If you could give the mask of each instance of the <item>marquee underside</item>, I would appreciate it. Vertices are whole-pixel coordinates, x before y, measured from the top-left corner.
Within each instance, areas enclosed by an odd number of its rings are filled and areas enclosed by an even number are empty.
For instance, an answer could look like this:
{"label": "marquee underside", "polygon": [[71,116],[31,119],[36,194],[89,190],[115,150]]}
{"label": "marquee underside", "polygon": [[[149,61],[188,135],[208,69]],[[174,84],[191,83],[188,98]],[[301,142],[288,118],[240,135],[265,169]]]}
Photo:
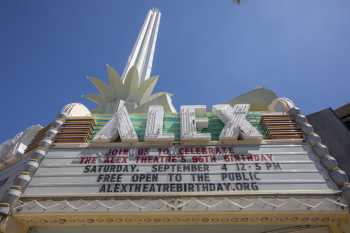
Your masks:
{"label": "marquee underside", "polygon": [[277,212],[269,211],[267,212],[249,212],[245,213],[239,212],[193,212],[179,213],[171,212],[165,213],[121,214],[103,213],[99,212],[90,214],[84,213],[80,214],[76,213],[66,214],[59,213],[51,214],[23,214],[15,215],[16,219],[30,227],[34,233],[39,233],[43,232],[48,233],[85,232],[115,233],[122,232],[130,233],[135,232],[150,232],[155,233],[166,232],[170,233],[185,232],[204,232],[216,232],[220,233],[233,232],[261,233],[274,232],[278,233],[297,232],[301,233],[322,232],[328,232],[337,233],[348,221],[348,215],[344,212],[288,212]]}
{"label": "marquee underside", "polygon": [[78,228],[80,227],[54,228],[49,228],[43,227],[33,228],[33,232],[38,233],[64,233],[68,232],[83,233],[97,233],[95,232],[104,233],[140,233],[138,232],[147,233],[161,233],[165,232],[170,233],[182,233],[186,232],[197,233],[230,233],[234,232],[247,233],[286,233],[290,232],[299,233],[311,233],[315,232],[320,233],[329,233],[329,227],[325,226],[292,225],[264,225],[263,227],[260,225],[253,224],[251,225],[237,225],[233,226],[221,225],[203,225],[199,226],[197,225],[175,226],[136,226],[100,227]]}

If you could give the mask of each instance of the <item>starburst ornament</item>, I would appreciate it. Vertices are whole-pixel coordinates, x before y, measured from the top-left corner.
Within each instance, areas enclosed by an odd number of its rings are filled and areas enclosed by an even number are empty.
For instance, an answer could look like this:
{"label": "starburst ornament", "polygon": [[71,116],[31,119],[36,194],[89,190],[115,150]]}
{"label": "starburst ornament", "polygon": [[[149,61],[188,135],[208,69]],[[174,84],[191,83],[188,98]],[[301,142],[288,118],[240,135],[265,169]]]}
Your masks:
{"label": "starburst ornament", "polygon": [[90,94],[84,96],[98,105],[93,112],[97,113],[112,114],[117,110],[119,105],[123,102],[129,113],[147,113],[149,105],[162,105],[166,113],[177,113],[171,101],[171,94],[166,92],[152,93],[159,78],[159,77],[150,75],[151,71],[155,48],[161,14],[158,9],[151,9],[148,13],[128,60],[127,64],[121,77],[111,66],[107,65],[107,71],[109,82],[108,86],[102,81],[94,77],[89,77],[90,81],[94,84],[100,93],[100,95]]}
{"label": "starburst ornament", "polygon": [[107,65],[107,73],[109,82],[108,86],[101,80],[95,77],[87,77],[99,91],[99,95],[95,94],[88,94],[84,97],[93,102],[97,105],[93,112],[98,113],[111,114],[115,112],[121,101],[125,101],[125,105],[129,113],[145,113],[150,105],[162,105],[166,113],[176,113],[176,110],[173,105],[171,99],[171,94],[166,92],[152,93],[159,79],[159,76],[152,76],[145,81],[141,81],[136,67],[132,66],[127,73],[124,79],[120,76],[116,70],[109,65]]}

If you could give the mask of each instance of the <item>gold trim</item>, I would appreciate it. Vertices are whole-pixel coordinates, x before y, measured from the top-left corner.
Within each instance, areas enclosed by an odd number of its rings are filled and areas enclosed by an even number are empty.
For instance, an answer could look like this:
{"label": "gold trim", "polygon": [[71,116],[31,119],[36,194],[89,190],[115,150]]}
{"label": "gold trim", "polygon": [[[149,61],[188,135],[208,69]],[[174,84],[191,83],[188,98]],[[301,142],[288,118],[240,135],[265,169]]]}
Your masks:
{"label": "gold trim", "polygon": [[243,212],[238,212],[195,212],[177,213],[165,212],[135,213],[131,214],[125,213],[104,213],[106,212],[88,213],[20,213],[15,215],[15,218],[29,226],[60,226],[103,225],[179,225],[177,224],[186,225],[221,224],[280,224],[327,225],[331,226],[338,225],[349,224],[349,213],[345,212]]}

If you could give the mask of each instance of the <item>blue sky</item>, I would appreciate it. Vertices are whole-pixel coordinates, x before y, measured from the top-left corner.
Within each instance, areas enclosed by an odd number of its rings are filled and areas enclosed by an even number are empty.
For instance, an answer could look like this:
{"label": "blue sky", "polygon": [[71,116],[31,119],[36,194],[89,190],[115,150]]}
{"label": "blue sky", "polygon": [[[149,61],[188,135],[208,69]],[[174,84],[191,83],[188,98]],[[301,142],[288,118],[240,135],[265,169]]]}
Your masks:
{"label": "blue sky", "polygon": [[350,0],[243,0],[240,6],[233,5],[231,0],[177,0],[147,1],[135,0],[115,1],[70,0],[48,1],[2,0],[0,4],[0,77],[1,81],[0,94],[2,109],[0,125],[0,142],[6,140],[25,128],[38,123],[45,125],[54,119],[56,115],[65,104],[73,102],[81,102],[91,108],[95,106],[80,97],[84,94],[96,91],[86,78],[87,75],[95,75],[106,80],[105,64],[112,64],[121,74],[149,7],[156,7],[161,10],[162,16],[155,57],[152,73],[161,75],[156,91],[167,91],[174,94],[173,101],[178,110],[180,105],[191,104],[205,104],[209,106],[226,101],[259,85],[275,90],[279,96],[291,97],[306,114],[328,107],[336,107],[349,102],[350,62]]}

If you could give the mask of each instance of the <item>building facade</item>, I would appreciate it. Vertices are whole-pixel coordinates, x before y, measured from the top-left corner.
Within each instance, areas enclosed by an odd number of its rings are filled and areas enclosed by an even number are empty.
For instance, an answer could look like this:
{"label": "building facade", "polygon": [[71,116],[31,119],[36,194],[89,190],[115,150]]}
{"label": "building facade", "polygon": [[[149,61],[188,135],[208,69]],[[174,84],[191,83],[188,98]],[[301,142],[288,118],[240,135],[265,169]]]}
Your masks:
{"label": "building facade", "polygon": [[350,104],[347,104],[334,110],[330,108],[319,111],[308,115],[307,117],[308,121],[312,124],[316,133],[319,134],[322,139],[322,142],[328,147],[329,151],[336,159],[339,163],[339,167],[345,171],[349,177],[350,173],[350,127],[349,129]]}
{"label": "building facade", "polygon": [[155,8],[149,11],[125,68],[121,76],[111,66],[107,66],[108,85],[96,78],[89,78],[100,93],[85,95],[88,99],[96,103],[96,109],[90,110],[80,103],[67,104],[49,126],[34,129],[30,135],[24,134],[8,144],[8,154],[1,167],[0,211],[1,215],[0,231],[4,233],[19,233],[114,232],[243,232],[250,233],[279,232],[319,233],[326,232],[349,232],[349,216],[350,186],[345,172],[339,168],[337,163],[300,110],[290,99],[277,97],[273,91],[260,87],[224,103],[212,106],[198,105],[183,105],[178,113],[171,102],[171,95],[165,92],[152,93],[159,78],[150,75],[161,13]]}

